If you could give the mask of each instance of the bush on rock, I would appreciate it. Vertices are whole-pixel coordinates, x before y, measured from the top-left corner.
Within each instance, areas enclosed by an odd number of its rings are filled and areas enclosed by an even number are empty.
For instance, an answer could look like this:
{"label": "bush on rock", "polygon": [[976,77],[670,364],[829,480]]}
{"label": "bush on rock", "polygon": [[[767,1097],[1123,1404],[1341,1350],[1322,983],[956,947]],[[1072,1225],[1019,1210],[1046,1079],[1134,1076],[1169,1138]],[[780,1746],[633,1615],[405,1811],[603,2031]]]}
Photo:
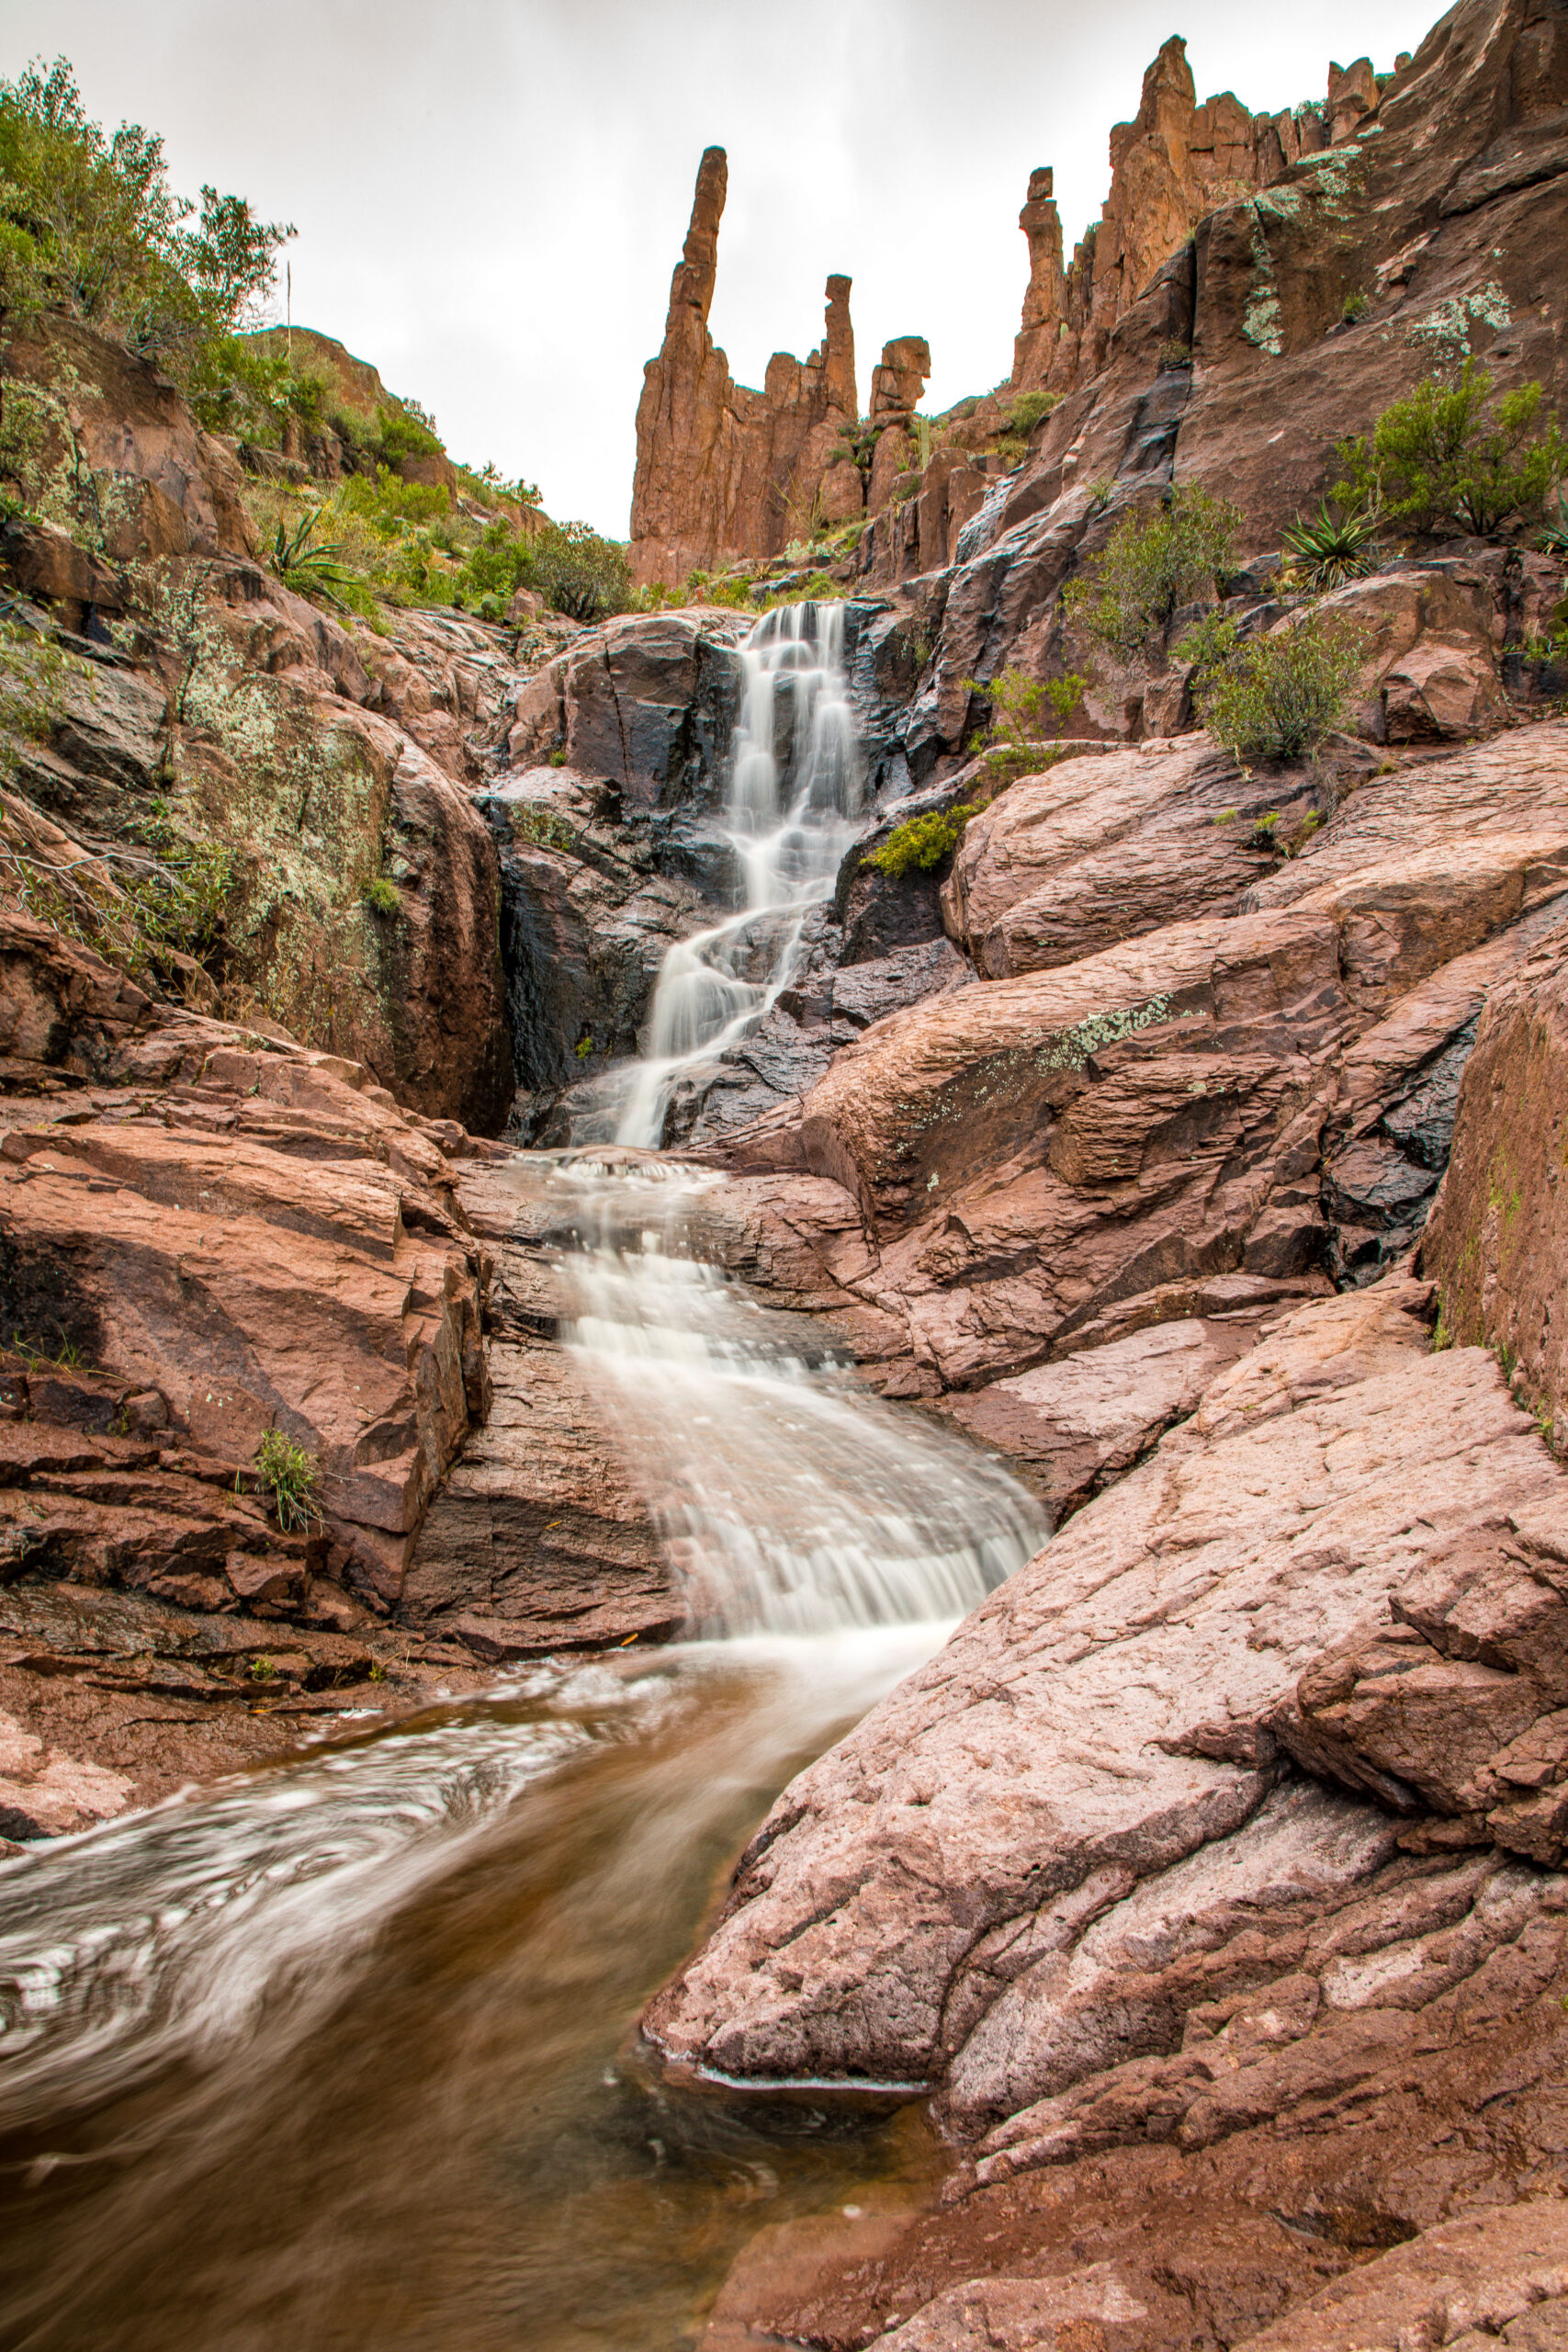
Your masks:
{"label": "bush on rock", "polygon": [[1089,577],[1068,584],[1062,600],[1068,614],[1089,637],[1121,662],[1133,663],[1155,650],[1181,606],[1216,599],[1220,577],[1229,569],[1242,517],[1238,508],[1193,484],[1175,487],[1165,504],[1155,512],[1129,514],[1118,523]]}
{"label": "bush on rock", "polygon": [[1382,413],[1369,435],[1342,440],[1336,451],[1346,475],[1331,495],[1379,510],[1382,521],[1425,536],[1448,531],[1485,537],[1519,514],[1539,512],[1568,467],[1568,450],[1554,417],[1540,427],[1543,387],[1536,380],[1494,399],[1491,374],[1473,358],[1467,358],[1451,382],[1431,377]]}
{"label": "bush on rock", "polygon": [[1305,611],[1284,628],[1242,641],[1233,622],[1212,619],[1181,641],[1178,655],[1194,663],[1193,694],[1200,716],[1212,735],[1238,761],[1292,759],[1312,750],[1342,721],[1366,652],[1362,633],[1348,623]]}

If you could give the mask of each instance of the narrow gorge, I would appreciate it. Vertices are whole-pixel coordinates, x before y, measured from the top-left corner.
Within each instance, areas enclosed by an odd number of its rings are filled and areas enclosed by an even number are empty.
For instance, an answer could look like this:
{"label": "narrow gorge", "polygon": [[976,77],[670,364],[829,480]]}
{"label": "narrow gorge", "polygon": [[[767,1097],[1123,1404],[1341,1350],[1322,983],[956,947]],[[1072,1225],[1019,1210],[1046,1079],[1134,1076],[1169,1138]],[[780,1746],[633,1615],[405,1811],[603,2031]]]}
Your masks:
{"label": "narrow gorge", "polygon": [[255,321],[288,232],[205,188],[199,232],[146,201],[163,164],[89,122],[64,62],[0,84],[0,2345],[35,2352],[1554,2352],[1568,2336],[1568,19],[1564,0],[1462,0],[1390,72],[1331,65],[1322,100],[1272,115],[1197,92],[1179,39],[1149,65],[1100,220],[1067,255],[1049,166],[1020,167],[1029,276],[1009,380],[932,417],[924,338],[888,341],[861,415],[847,275],[829,276],[822,346],[741,387],[710,334],[728,164],[710,147],[640,401],[629,540],[551,518],[532,484],[455,463],[427,413],[328,335]]}

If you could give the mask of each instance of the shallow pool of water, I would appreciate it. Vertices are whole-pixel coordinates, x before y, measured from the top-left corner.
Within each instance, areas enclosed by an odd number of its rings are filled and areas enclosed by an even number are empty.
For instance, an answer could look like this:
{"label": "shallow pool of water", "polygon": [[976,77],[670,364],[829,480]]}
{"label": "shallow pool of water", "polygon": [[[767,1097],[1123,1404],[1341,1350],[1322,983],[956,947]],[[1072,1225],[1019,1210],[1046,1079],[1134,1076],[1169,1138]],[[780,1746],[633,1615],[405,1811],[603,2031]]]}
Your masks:
{"label": "shallow pool of water", "polygon": [[642,2002],[694,1944],[741,1846],[779,1788],[942,1638],[945,1627],[907,1624],[817,1638],[704,1645],[533,1671],[507,1691],[330,1745],[0,1869],[0,2150],[7,2221],[0,2237],[1,2341],[46,2352],[392,2352],[440,2346],[449,2352],[648,2352],[693,2344],[729,2261],[760,2225],[846,2202],[914,2200],[939,2177],[942,2159],[917,2109],[877,2118],[671,2092],[638,2055],[634,2024]]}

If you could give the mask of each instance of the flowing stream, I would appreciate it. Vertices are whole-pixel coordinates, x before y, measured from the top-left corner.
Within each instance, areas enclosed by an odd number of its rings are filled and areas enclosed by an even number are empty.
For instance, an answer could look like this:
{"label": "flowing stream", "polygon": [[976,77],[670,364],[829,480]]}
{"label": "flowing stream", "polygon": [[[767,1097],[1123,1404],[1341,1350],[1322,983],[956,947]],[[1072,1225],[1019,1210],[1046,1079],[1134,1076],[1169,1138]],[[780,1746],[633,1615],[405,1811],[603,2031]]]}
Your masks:
{"label": "flowing stream", "polygon": [[739,866],[741,904],[724,921],[671,946],[660,967],[650,1011],[647,1048],[624,1100],[616,1135],[622,1144],[658,1146],[671,1091],[682,1073],[720,1056],[769,1011],[792,975],[806,913],[829,895],[842,858],[854,836],[862,804],[862,775],[843,665],[843,605],[807,603],[780,607],[760,618],[740,651],[743,695],[732,748],[724,825]]}
{"label": "flowing stream", "polygon": [[[637,2014],[711,1917],[737,1854],[780,1788],[942,1642],[953,1621],[1034,1551],[1045,1532],[1032,1501],[995,1462],[867,1394],[799,1320],[763,1308],[706,1259],[716,1179],[614,1152],[520,1157],[516,1183],[553,1237],[579,1351],[688,1591],[694,1638],[672,1646],[551,1661],[391,1724],[358,1720],[266,1767],[0,1866],[0,2347],[28,2352],[663,2352],[695,2345],[726,2268],[758,2227],[840,2207],[894,2211],[931,2192],[942,2159],[918,2109],[848,2114],[825,2099],[752,2101],[671,2089],[638,2048]],[[805,904],[847,803],[849,752],[811,824],[804,802],[836,736],[823,664],[795,710],[816,749],[753,780],[758,866]],[[789,774],[793,819],[766,830],[777,774]]]}

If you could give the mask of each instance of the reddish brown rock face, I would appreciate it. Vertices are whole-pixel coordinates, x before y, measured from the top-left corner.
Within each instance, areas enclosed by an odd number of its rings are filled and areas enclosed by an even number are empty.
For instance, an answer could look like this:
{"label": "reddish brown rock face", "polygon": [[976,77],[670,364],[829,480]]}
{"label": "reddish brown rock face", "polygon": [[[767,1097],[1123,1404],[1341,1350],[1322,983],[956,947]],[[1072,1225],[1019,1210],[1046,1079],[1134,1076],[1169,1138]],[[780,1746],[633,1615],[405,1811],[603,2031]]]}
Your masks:
{"label": "reddish brown rock face", "polygon": [[1446,1332],[1464,1343],[1484,1342],[1498,1347],[1523,1398],[1551,1430],[1560,1447],[1568,1437],[1568,978],[1560,951],[1549,948],[1489,995],[1464,1076],[1451,1159],[1422,1249],[1422,1264],[1438,1283]]}
{"label": "reddish brown rock face", "polygon": [[[1315,1763],[1309,1668],[1385,1622],[1387,1608],[1448,1563],[1455,1607],[1483,1570],[1466,1538],[1514,1521],[1518,1596],[1507,1608],[1541,1674],[1517,1682],[1506,1707],[1474,1710],[1495,1758],[1556,1705],[1551,1616],[1560,1566],[1526,1530],[1568,1500],[1568,1486],[1482,1350],[1431,1352],[1421,1286],[1390,1284],[1301,1308],[1211,1385],[1196,1415],[1144,1467],[1090,1505],[831,1756],[794,1784],[743,1861],[723,1925],[649,2014],[649,2029],[673,2061],[753,2081],[827,2075],[894,2084],[937,2081],[964,2126],[1020,2112],[1169,2042],[1168,1993],[1130,2023],[1131,1977],[1190,1951],[1206,1904],[1291,1883],[1336,1905],[1393,1855],[1393,1831],[1371,1805],[1343,1807],[1346,1844],[1259,1813],[1281,1745]],[[1435,1708],[1410,1737],[1427,1771],[1443,1771],[1452,1730]],[[1373,1733],[1340,1723],[1347,1746],[1380,1771]],[[1486,1794],[1445,1800],[1474,1818]]]}
{"label": "reddish brown rock face", "polygon": [[736,385],[706,327],[716,278],[717,239],[728,179],[725,151],[712,147],[702,157],[683,255],[673,275],[664,341],[659,356],[649,363],[637,414],[637,456],[632,503],[630,557],[636,582],[682,585],[690,571],[778,551],[811,528],[825,479],[835,473],[829,502],[840,513],[853,512],[840,432],[858,418],[849,277],[828,278],[824,342],[803,365],[785,353],[773,355],[761,393]]}

